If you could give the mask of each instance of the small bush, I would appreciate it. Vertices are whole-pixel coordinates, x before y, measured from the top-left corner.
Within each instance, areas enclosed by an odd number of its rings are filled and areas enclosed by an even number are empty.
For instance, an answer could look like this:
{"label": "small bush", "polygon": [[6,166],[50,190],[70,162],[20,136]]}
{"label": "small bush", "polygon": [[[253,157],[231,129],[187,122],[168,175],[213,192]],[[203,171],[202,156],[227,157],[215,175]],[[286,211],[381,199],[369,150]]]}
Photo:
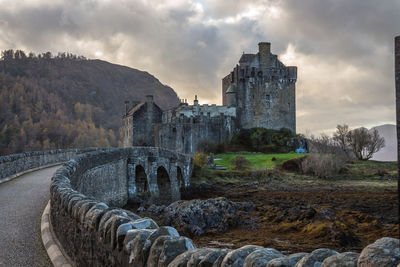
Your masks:
{"label": "small bush", "polygon": [[312,175],[316,176],[320,178],[329,178],[334,176],[338,174],[343,168],[345,162],[340,158],[330,154],[310,154],[302,161],[301,166],[303,173]]}
{"label": "small bush", "polygon": [[193,156],[193,162],[195,166],[201,169],[207,164],[208,160],[208,158],[206,154],[201,152],[197,153]]}
{"label": "small bush", "polygon": [[302,172],[302,164],[306,157],[297,157],[299,158],[294,158],[286,161],[282,163],[281,168],[282,169],[286,171],[292,172],[296,172],[298,173]]}
{"label": "small bush", "polygon": [[272,161],[276,161],[277,160],[276,157],[272,157],[271,160]]}
{"label": "small bush", "polygon": [[204,174],[203,171],[204,166],[207,164],[208,160],[208,158],[206,154],[201,152],[194,154],[193,158],[193,162],[194,166],[192,176],[195,177],[200,177]]}
{"label": "small bush", "polygon": [[231,160],[232,169],[239,170],[245,170],[249,169],[250,165],[251,165],[250,161],[246,159],[247,158],[241,156],[237,156]]}

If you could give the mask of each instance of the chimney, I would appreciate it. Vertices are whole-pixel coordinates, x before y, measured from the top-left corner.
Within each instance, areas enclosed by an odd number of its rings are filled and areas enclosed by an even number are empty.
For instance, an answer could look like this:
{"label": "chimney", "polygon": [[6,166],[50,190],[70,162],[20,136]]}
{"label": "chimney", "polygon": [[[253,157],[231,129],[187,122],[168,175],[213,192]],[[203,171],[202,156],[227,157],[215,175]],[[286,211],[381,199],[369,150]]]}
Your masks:
{"label": "chimney", "polygon": [[127,101],[124,101],[125,105],[125,115],[129,114],[128,113],[129,105],[129,101],[125,100]]}
{"label": "chimney", "polygon": [[197,94],[196,96],[195,94],[194,106],[197,106],[198,104]]}
{"label": "chimney", "polygon": [[153,95],[146,95],[146,102],[149,103],[153,103]]}
{"label": "chimney", "polygon": [[259,48],[259,56],[260,68],[264,70],[270,67],[270,62],[271,44],[268,42],[261,42],[258,44]]}

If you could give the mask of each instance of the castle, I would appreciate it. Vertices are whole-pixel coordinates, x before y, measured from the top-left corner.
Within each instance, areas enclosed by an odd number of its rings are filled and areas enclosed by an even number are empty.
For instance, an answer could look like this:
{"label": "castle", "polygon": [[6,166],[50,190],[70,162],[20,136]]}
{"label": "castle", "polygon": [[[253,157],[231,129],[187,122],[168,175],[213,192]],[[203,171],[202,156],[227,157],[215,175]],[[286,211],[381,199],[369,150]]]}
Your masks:
{"label": "castle", "polygon": [[145,102],[139,103],[129,109],[126,102],[126,112],[122,119],[123,147],[138,146],[152,146],[165,148],[188,154],[195,153],[202,142],[222,143],[230,140],[236,130],[258,127],[273,129],[287,128],[294,132],[296,128],[295,84],[297,79],[297,67],[291,66],[286,67],[283,63],[279,61],[277,55],[271,54],[271,43],[263,42],[258,44],[259,50],[257,54],[243,54],[238,63],[229,74],[222,79],[222,90],[223,106],[202,104],[200,106],[196,95],[193,105],[189,105],[186,101],[182,101],[177,107],[165,111],[161,110],[153,100],[152,96],[148,95]]}

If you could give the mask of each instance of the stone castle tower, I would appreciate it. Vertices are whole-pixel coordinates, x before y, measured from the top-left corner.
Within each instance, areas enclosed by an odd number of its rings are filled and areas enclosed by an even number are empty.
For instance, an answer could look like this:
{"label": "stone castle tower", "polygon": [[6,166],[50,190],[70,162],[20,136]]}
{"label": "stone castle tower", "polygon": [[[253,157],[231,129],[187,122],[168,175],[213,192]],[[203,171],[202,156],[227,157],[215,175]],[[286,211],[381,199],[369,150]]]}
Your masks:
{"label": "stone castle tower", "polygon": [[137,103],[131,108],[126,107],[126,113],[123,118],[122,123],[123,143],[124,147],[135,146],[153,146],[165,148],[189,154],[195,153],[203,143],[209,143],[218,144],[228,142],[237,131],[244,128],[260,127],[279,130],[286,127],[295,133],[296,129],[295,84],[297,77],[297,67],[285,67],[270,51],[270,43],[261,42],[259,46],[259,52],[255,54],[243,54],[233,71],[222,80],[222,86],[223,106],[202,104],[200,106],[196,96],[193,105],[189,105],[185,100],[176,107],[169,110],[161,110],[153,100],[152,96],[147,96],[147,102]]}
{"label": "stone castle tower", "polygon": [[279,130],[281,128],[287,128],[295,132],[296,128],[295,84],[297,79],[297,67],[289,66],[287,67],[277,59],[277,55],[271,54],[271,43],[263,42],[258,43],[259,49],[257,54],[243,54],[235,68],[227,76],[222,79],[222,87],[223,105],[237,107],[237,120],[239,128],[247,128],[260,127]]}

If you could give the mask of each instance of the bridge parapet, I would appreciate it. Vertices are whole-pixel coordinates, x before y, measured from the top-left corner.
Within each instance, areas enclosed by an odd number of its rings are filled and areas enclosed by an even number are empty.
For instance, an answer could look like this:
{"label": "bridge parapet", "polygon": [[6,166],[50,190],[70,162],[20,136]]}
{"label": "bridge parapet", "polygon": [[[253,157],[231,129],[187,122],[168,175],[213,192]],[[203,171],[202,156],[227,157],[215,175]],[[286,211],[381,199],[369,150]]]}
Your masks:
{"label": "bridge parapet", "polygon": [[[86,153],[64,164],[53,176],[50,188],[51,200],[50,216],[53,229],[64,249],[78,266],[142,266],[130,263],[131,255],[127,248],[127,244],[123,245],[130,229],[140,229],[147,233],[159,231],[166,235],[177,232],[174,228],[162,227],[158,228],[157,224],[150,219],[143,219],[129,211],[121,209],[128,201],[144,201],[148,199],[155,202],[166,203],[179,199],[179,186],[188,186],[191,169],[191,157],[164,149],[148,147],[132,147],[121,149],[110,149],[106,151],[98,151]],[[190,241],[177,236],[181,248],[174,252],[179,254],[186,250],[193,249]]]}
{"label": "bridge parapet", "polygon": [[80,154],[92,151],[101,150],[105,150],[101,148],[74,148],[72,149],[60,149],[44,151],[40,151],[26,152],[22,153],[3,156],[0,156],[0,183],[5,180],[22,173],[36,169],[41,167],[48,166],[65,162],[75,157]]}

